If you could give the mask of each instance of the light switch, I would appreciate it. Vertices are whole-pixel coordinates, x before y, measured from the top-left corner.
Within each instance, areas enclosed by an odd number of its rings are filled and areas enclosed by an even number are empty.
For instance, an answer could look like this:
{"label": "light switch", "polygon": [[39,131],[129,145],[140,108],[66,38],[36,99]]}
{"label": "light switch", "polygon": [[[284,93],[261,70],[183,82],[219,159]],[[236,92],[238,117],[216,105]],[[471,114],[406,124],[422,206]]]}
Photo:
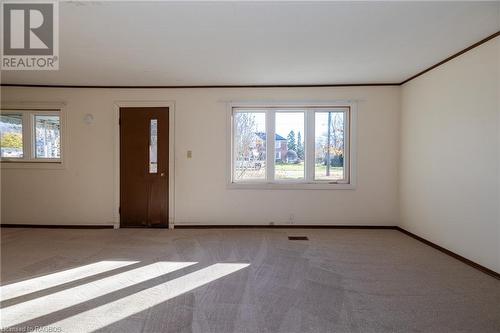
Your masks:
{"label": "light switch", "polygon": [[187,158],[190,159],[192,158],[192,152],[193,151],[189,150],[187,152]]}

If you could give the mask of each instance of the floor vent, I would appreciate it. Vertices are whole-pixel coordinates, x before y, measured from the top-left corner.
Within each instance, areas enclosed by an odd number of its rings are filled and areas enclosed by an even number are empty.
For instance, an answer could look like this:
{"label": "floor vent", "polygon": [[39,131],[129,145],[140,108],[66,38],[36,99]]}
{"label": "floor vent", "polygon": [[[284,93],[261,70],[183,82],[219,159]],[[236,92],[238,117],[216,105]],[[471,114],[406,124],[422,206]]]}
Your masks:
{"label": "floor vent", "polygon": [[307,242],[308,238],[307,236],[289,236],[288,239],[291,240],[306,240]]}

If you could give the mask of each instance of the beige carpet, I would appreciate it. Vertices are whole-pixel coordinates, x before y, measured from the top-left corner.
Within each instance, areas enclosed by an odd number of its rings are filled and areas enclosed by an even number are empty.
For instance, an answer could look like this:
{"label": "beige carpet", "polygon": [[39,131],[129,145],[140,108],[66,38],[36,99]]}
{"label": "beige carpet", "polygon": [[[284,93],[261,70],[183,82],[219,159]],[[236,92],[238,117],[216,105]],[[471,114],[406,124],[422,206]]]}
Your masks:
{"label": "beige carpet", "polygon": [[[54,332],[284,332],[500,332],[500,281],[476,270],[395,230],[281,229],[249,229],[169,230],[140,229],[92,230],[2,229],[1,278],[2,284],[1,327],[19,331],[41,326]],[[288,235],[307,235],[310,241],[289,241]]]}

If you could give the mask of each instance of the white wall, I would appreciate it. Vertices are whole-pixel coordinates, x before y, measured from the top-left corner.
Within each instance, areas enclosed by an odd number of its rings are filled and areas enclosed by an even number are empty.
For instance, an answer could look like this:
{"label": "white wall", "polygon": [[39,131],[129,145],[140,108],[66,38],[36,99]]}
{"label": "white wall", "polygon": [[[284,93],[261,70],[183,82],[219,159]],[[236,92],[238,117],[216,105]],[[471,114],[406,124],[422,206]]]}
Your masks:
{"label": "white wall", "polygon": [[499,192],[500,170],[499,166],[500,148],[499,124],[500,88],[499,84],[500,68],[500,37],[493,40],[443,65],[404,85],[402,89],[400,192],[401,204],[401,224],[405,229],[500,273],[500,218],[499,213],[500,201]]}
{"label": "white wall", "polygon": [[[400,87],[305,88],[227,89],[83,89],[23,88],[1,87],[3,101],[63,101],[67,103],[68,164],[65,170],[2,169],[2,223],[57,224],[113,224],[114,198],[113,180],[114,176],[113,152],[114,144],[113,121],[113,103],[119,100],[173,100],[176,106],[175,136],[175,218],[176,224],[250,224],[287,223],[291,213],[295,216],[295,224],[335,224],[396,225],[399,217],[398,202],[399,128]],[[226,188],[226,107],[224,101],[312,101],[338,100],[339,99],[358,99],[358,167],[357,188],[353,190],[232,190]],[[82,121],[86,113],[94,113],[95,123],[89,126]],[[193,159],[187,160],[186,150],[193,150]]]}
{"label": "white wall", "polygon": [[[176,186],[175,191],[175,224],[250,224],[287,223],[292,213],[296,224],[399,225],[414,233],[494,270],[500,271],[500,45],[499,37],[400,87],[292,88],[242,89],[107,89],[1,88],[2,101],[66,101],[68,146],[65,170],[2,169],[1,182],[2,223],[55,224],[114,224],[114,163],[113,103],[119,100],[172,100],[176,104],[175,139]],[[226,188],[226,101],[320,101],[354,99],[359,100],[358,131],[358,176],[356,190],[231,190]],[[95,116],[95,123],[87,126],[82,119],[87,112]],[[193,150],[193,159],[186,159],[186,150]]]}

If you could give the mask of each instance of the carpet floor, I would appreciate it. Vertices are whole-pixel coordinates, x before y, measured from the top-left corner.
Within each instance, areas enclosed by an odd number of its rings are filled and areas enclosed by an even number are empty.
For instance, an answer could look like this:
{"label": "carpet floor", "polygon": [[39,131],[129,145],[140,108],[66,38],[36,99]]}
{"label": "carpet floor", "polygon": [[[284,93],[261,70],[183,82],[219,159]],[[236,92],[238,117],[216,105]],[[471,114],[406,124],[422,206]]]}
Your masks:
{"label": "carpet floor", "polygon": [[[500,281],[395,230],[311,229],[187,229],[169,230],[147,229],[92,230],[3,228],[1,232],[1,328],[5,331],[27,331],[42,327],[44,332],[238,332],[301,332],[500,332]],[[307,236],[309,240],[289,240],[287,236]]]}

